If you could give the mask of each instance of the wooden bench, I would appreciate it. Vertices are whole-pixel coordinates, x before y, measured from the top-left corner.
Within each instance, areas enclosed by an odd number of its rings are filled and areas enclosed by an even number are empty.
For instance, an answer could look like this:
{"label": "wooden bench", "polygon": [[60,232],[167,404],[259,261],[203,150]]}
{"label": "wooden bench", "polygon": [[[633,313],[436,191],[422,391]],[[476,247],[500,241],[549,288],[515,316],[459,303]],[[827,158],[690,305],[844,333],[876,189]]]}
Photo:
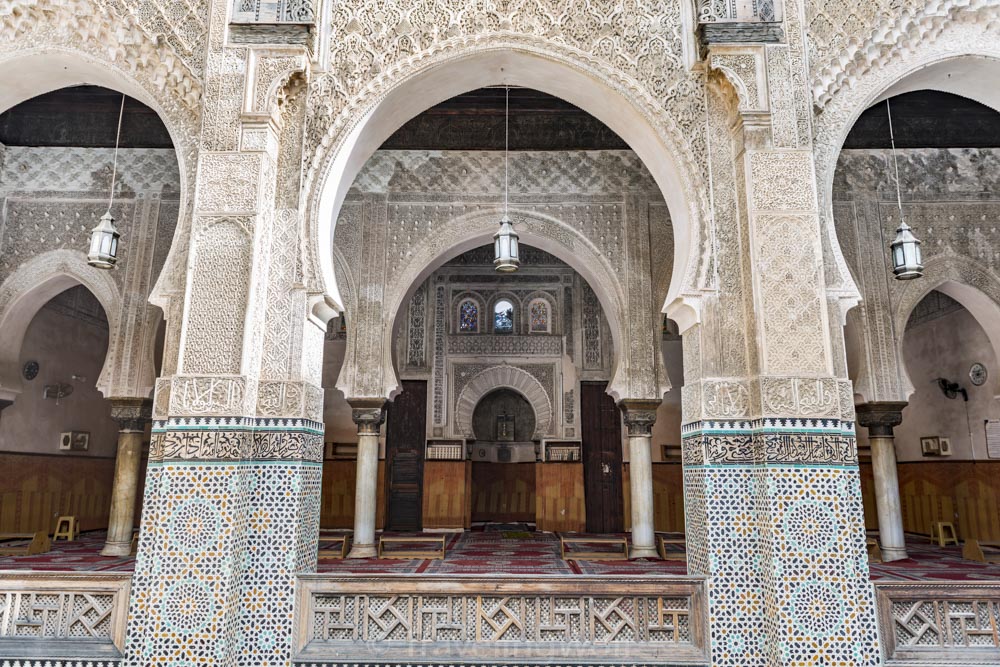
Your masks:
{"label": "wooden bench", "polygon": [[881,550],[878,541],[874,538],[867,538],[866,545],[867,553],[869,561],[873,563],[882,563],[883,561]]}
{"label": "wooden bench", "polygon": [[[686,560],[686,539],[683,535],[679,538],[672,538],[661,535],[657,535],[657,550],[662,560]],[[685,551],[672,551],[668,552],[666,546],[667,545],[680,545],[685,546]]]}
{"label": "wooden bench", "polygon": [[[560,536],[561,556],[562,560],[628,560],[628,544],[626,538],[606,537],[570,537]],[[567,544],[613,544],[621,547],[621,551],[612,552],[600,551],[573,551],[567,552],[566,548]]]}
{"label": "wooden bench", "polygon": [[[0,533],[0,556],[20,556],[41,554],[49,551],[51,547],[51,542],[48,533],[41,531],[33,533]],[[31,540],[27,544],[16,546],[3,543],[9,542],[15,540]]]}
{"label": "wooden bench", "polygon": [[[345,559],[348,550],[351,534],[347,533],[343,534],[325,536],[321,535],[318,540],[319,551],[318,555],[318,559],[322,560]],[[331,547],[336,547],[339,543],[339,549],[334,549]],[[324,546],[328,548],[325,551]]]}
{"label": "wooden bench", "polygon": [[[419,536],[413,537],[391,536],[381,536],[378,545],[378,559],[445,559],[446,535],[439,536]],[[401,544],[423,543],[432,547],[424,549],[401,549],[389,550],[385,549],[385,544]]]}
{"label": "wooden bench", "polygon": [[995,563],[1000,564],[1000,541],[980,541],[973,539],[967,539],[964,544],[962,555],[964,559],[976,561],[984,563]]}

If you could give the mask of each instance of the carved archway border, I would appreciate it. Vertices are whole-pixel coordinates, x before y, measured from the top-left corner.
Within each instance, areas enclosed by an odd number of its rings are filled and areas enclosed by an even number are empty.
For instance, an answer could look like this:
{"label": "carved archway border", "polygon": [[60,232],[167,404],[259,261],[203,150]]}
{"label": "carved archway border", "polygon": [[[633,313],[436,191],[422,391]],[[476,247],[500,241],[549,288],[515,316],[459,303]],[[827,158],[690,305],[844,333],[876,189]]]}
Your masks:
{"label": "carved archway border", "polygon": [[[931,66],[965,58],[979,58],[996,62],[1000,70],[1000,52],[995,35],[985,24],[975,21],[980,16],[973,11],[957,14],[960,19],[972,19],[947,23],[942,29],[933,31],[927,40],[907,40],[905,49],[900,49],[896,57],[875,59],[861,74],[853,75],[851,84],[838,87],[814,119],[814,150],[821,222],[824,236],[824,257],[826,280],[830,296],[841,300],[841,313],[846,319],[846,312],[860,301],[861,295],[848,267],[836,232],[833,210],[833,185],[838,159],[847,136],[862,113],[891,89],[915,74]],[[886,43],[882,48],[890,48],[892,44]]]}
{"label": "carved archway border", "polygon": [[[341,160],[349,161],[353,145],[349,145],[378,107],[391,94],[428,72],[487,54],[508,53],[537,58],[580,73],[595,80],[596,84],[624,96],[668,152],[657,162],[673,164],[667,170],[678,180],[684,205],[670,209],[676,239],[683,239],[675,253],[675,268],[667,300],[695,303],[697,291],[705,286],[696,283],[710,257],[701,251],[708,211],[707,166],[704,159],[697,159],[689,137],[693,131],[682,129],[677,119],[666,113],[662,101],[657,101],[641,83],[582,51],[545,39],[506,33],[449,40],[386,68],[336,113],[327,113],[321,129],[307,129],[303,186],[307,208],[304,235],[306,239],[304,263],[306,281],[322,292],[337,286],[332,264],[326,265],[323,259],[330,253],[324,242],[334,236],[322,231],[324,225],[335,226],[342,200],[350,186],[331,182],[348,168],[335,169]],[[692,88],[682,93],[701,99],[698,86],[685,79],[677,86]],[[317,112],[316,90],[312,90],[309,111],[311,116],[325,115]],[[699,143],[704,143],[704,130],[696,119],[689,119],[693,128],[703,130],[696,134]],[[664,191],[664,200],[671,201],[671,191]],[[683,234],[678,234],[679,224],[687,226]],[[657,179],[662,192],[665,185]],[[332,91],[324,91],[329,98]]]}
{"label": "carved archway border", "polygon": [[544,388],[538,380],[525,370],[506,364],[501,364],[486,369],[475,375],[462,389],[455,401],[455,423],[458,434],[467,437],[474,437],[472,423],[474,410],[484,396],[498,389],[511,389],[524,397],[532,406],[536,418],[533,439],[539,440],[552,432],[554,411],[552,404]]}
{"label": "carved archway border", "polygon": [[21,392],[20,355],[25,334],[33,318],[46,303],[58,294],[76,285],[83,285],[97,298],[105,312],[109,326],[108,349],[97,386],[107,397],[108,384],[118,356],[120,346],[114,335],[118,328],[121,306],[121,293],[109,273],[88,266],[85,255],[80,251],[57,249],[36,256],[25,262],[0,285],[0,397],[7,396],[11,398]]}

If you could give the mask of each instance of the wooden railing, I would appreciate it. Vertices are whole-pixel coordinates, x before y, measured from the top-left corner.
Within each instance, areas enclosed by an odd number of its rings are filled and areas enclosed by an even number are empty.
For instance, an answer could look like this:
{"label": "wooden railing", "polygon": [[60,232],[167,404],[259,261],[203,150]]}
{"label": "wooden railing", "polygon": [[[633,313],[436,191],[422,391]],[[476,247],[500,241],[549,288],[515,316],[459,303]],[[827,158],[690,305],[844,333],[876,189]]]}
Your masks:
{"label": "wooden railing", "polygon": [[4,658],[30,658],[36,660],[115,660],[121,657],[124,641],[131,575],[115,573],[0,571],[0,655]]}
{"label": "wooden railing", "polygon": [[880,583],[875,582],[883,656],[886,666],[899,667],[950,664],[1000,666],[1000,582],[939,582],[927,583],[893,582]]}
{"label": "wooden railing", "polygon": [[647,576],[638,578],[514,576],[352,576],[302,575],[298,579],[296,662],[349,664],[370,662],[384,665],[446,662],[507,664],[560,661],[631,663],[708,664],[709,656],[703,579],[692,577]]}

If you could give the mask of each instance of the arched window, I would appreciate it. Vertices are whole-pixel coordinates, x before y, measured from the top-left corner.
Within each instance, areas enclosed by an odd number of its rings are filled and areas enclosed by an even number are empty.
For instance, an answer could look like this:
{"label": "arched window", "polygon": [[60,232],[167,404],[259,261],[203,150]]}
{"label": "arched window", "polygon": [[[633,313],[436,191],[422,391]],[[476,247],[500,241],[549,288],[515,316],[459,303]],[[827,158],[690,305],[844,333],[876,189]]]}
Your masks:
{"label": "arched window", "polygon": [[502,333],[512,333],[514,329],[514,308],[512,303],[505,299],[497,302],[494,307],[494,332],[499,334]]}
{"label": "arched window", "polygon": [[458,314],[459,316],[459,326],[458,328],[460,333],[478,333],[479,329],[479,307],[477,302],[471,299],[466,299],[460,303]]}
{"label": "arched window", "polygon": [[539,298],[531,301],[529,305],[529,333],[549,333],[551,330],[550,307],[547,300]]}

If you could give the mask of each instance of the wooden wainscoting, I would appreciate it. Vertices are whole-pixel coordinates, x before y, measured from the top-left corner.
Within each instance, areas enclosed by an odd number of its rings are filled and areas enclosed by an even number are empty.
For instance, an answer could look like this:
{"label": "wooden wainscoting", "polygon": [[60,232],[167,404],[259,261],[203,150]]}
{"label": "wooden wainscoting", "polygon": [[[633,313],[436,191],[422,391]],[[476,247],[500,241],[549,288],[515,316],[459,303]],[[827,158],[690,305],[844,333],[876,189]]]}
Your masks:
{"label": "wooden wainscoting", "polygon": [[586,530],[583,462],[565,463],[548,462],[536,464],[536,502],[537,510],[535,518],[537,530],[557,532],[581,532]]}
{"label": "wooden wainscoting", "polygon": [[[653,465],[654,525],[656,531],[685,533],[683,472],[681,463],[665,462],[655,462]],[[631,506],[629,465],[625,463],[623,474],[625,520],[625,530],[631,530]]]}
{"label": "wooden wainscoting", "polygon": [[472,462],[472,521],[523,522],[535,521],[536,513],[536,463],[498,463]]}
{"label": "wooden wainscoting", "polygon": [[81,530],[105,529],[108,524],[115,464],[115,459],[66,455],[35,455],[2,452],[0,456],[0,532],[52,532],[58,515],[75,515],[78,519]]}
{"label": "wooden wainscoting", "polygon": [[471,503],[472,462],[462,461],[425,460],[423,471],[423,529],[466,529],[471,527],[472,501]]}
{"label": "wooden wainscoting", "polygon": [[[355,501],[356,471],[356,460],[328,460],[323,465],[321,515],[321,528],[336,529],[348,529],[353,528]],[[376,526],[379,530],[384,527],[385,519],[384,485],[385,463],[381,459],[378,464]]]}
{"label": "wooden wainscoting", "polygon": [[[898,464],[899,485],[905,532],[930,535],[931,524],[937,521],[949,521],[955,524],[961,539],[1000,540],[1000,461],[953,461],[945,460],[906,462]],[[870,464],[862,464],[862,485],[867,528],[877,528],[874,488]]]}

